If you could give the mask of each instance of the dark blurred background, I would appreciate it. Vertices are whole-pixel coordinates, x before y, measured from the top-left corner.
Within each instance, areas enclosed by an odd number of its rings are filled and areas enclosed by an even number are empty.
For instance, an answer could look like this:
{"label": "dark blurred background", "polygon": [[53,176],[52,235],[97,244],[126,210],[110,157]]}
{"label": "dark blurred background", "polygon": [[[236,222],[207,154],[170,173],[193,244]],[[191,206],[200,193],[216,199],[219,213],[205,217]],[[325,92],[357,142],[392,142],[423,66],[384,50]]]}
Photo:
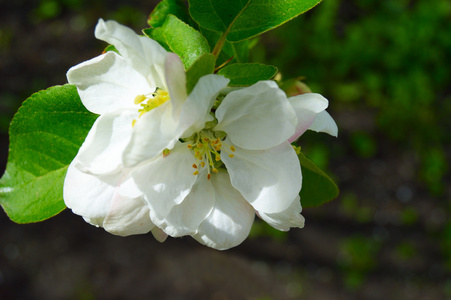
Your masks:
{"label": "dark blurred background", "polygon": [[[330,100],[330,113],[336,120],[340,130],[338,140],[323,134],[305,134],[300,143],[304,152],[335,179],[341,190],[340,198],[320,207],[304,209],[307,227],[284,233],[273,230],[261,222],[255,223],[250,239],[230,251],[220,252],[199,245],[190,238],[172,239],[161,245],[149,235],[122,238],[113,236],[84,222],[82,218],[65,211],[56,217],[38,224],[17,225],[0,211],[0,299],[321,299],[451,299],[451,264],[450,175],[448,162],[451,158],[451,2],[447,0],[388,1],[370,0],[324,0],[321,4],[302,16],[263,36],[253,51],[252,60],[277,65],[285,78],[301,76],[314,92],[320,92]],[[113,0],[0,0],[0,174],[4,171],[7,159],[9,122],[22,102],[35,91],[66,82],[65,73],[71,66],[98,55],[106,45],[93,37],[93,30],[98,18],[114,19],[139,31],[146,26],[146,19],[157,1]]]}

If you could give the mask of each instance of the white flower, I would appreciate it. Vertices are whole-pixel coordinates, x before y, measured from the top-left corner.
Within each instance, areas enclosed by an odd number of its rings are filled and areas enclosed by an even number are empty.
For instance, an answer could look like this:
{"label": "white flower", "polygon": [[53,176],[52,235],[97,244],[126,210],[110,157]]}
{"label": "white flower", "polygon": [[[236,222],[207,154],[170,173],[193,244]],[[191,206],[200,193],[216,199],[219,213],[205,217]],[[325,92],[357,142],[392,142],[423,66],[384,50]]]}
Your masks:
{"label": "white flower", "polygon": [[215,74],[201,77],[191,93],[187,96],[185,72],[179,56],[167,52],[153,40],[136,35],[133,31],[112,21],[106,22],[100,20],[95,32],[96,37],[114,45],[120,54],[108,52],[70,69],[67,75],[69,82],[76,85],[82,101],[89,111],[100,114],[67,172],[64,189],[65,204],[92,225],[104,227],[109,232],[120,235],[140,234],[151,231],[159,241],[164,241],[167,235],[175,237],[190,235],[203,244],[218,249],[228,249],[241,243],[248,235],[256,214],[272,226],[280,230],[304,226],[299,195],[302,182],[301,168],[296,152],[290,143],[308,129],[336,134],[336,124],[325,111],[329,102],[317,93],[288,98],[274,81],[263,81],[248,87],[231,92],[217,102],[218,92],[227,85],[228,80]]}
{"label": "white flower", "polygon": [[116,193],[127,176],[131,168],[160,154],[167,149],[173,148],[178,139],[203,128],[204,124],[199,122],[212,119],[209,113],[219,91],[228,84],[228,80],[221,76],[209,75],[202,77],[189,95],[187,96],[185,70],[178,56],[165,50],[156,42],[146,37],[139,36],[130,29],[115,22],[99,20],[95,30],[95,36],[115,46],[120,55],[114,52],[108,52],[71,68],[67,74],[68,82],[76,85],[82,102],[88,110],[99,115],[77,155],[69,167],[65,181],[64,192],[65,203],[75,213],[84,217],[87,222],[104,227],[107,231],[121,235],[144,233],[152,230],[159,240],[164,240],[165,236],[150,220],[149,211],[141,194],[131,198]]}
{"label": "white flower", "polygon": [[217,249],[228,249],[241,243],[247,236],[252,225],[255,213],[272,226],[280,230],[287,230],[291,227],[303,227],[304,223],[298,194],[301,188],[302,178],[300,165],[295,151],[288,140],[295,135],[300,123],[309,127],[313,122],[314,117],[307,121],[298,120],[297,115],[320,112],[317,102],[328,101],[323,98],[315,96],[307,103],[297,104],[303,99],[295,97],[288,99],[283,91],[273,81],[262,81],[250,87],[231,92],[223,100],[215,112],[218,124],[209,126],[178,142],[168,155],[161,155],[138,166],[131,171],[129,178],[121,187],[119,193],[130,198],[142,194],[149,207],[152,221],[167,234],[174,237],[191,235],[201,243]]}

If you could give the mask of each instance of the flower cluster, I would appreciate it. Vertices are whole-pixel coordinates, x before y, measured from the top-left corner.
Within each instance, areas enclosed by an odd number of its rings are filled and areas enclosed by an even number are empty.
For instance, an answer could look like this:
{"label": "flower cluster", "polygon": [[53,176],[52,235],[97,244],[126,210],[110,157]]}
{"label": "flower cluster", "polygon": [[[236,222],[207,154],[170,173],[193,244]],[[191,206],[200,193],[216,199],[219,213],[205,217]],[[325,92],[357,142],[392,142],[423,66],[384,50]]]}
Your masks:
{"label": "flower cluster", "polygon": [[299,195],[302,182],[302,174],[297,154],[291,143],[308,129],[337,135],[337,126],[326,110],[329,102],[321,95],[310,93],[288,98],[274,81],[261,81],[251,86],[233,90],[226,89],[229,80],[214,73],[201,77],[191,92],[187,94],[185,70],[179,56],[167,51],[151,38],[136,35],[132,30],[113,21],[100,20],[95,31],[96,37],[114,46],[120,54],[110,51],[72,68],[66,73],[69,83],[76,85],[81,99],[87,109],[99,115],[73,162],[69,166],[64,185],[64,199],[67,206],[91,224],[102,227],[110,233],[124,236],[152,232],[157,240],[164,241],[167,236],[178,237],[189,235],[201,243],[217,249],[227,249],[238,245],[248,236],[255,214],[275,228],[281,230],[304,226]]}

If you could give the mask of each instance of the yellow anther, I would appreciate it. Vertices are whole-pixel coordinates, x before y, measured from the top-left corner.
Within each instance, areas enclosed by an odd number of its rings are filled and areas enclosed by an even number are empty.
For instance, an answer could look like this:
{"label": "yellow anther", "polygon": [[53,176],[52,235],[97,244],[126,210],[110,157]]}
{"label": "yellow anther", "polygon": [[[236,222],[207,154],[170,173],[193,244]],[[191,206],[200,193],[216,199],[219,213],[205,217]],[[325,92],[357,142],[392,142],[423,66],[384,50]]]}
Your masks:
{"label": "yellow anther", "polygon": [[220,161],[221,159],[220,155],[216,155],[215,159],[216,161]]}
{"label": "yellow anther", "polygon": [[211,170],[215,173],[218,173],[218,169],[214,168]]}
{"label": "yellow anther", "polygon": [[144,95],[139,95],[137,96],[136,96],[134,100],[134,104],[138,104],[142,102],[148,98]]}
{"label": "yellow anther", "polygon": [[229,157],[232,158],[234,157],[234,154],[229,154]]}
{"label": "yellow anther", "polygon": [[199,171],[197,169],[194,173],[193,171],[193,175],[198,175],[199,173]]}
{"label": "yellow anther", "polygon": [[193,164],[192,167],[196,169],[199,167],[195,164]]}
{"label": "yellow anther", "polygon": [[230,150],[233,152],[237,151],[236,150],[236,148],[232,145],[231,147],[230,145]]}
{"label": "yellow anther", "polygon": [[201,167],[204,167],[205,166],[205,162],[203,161],[200,163]]}

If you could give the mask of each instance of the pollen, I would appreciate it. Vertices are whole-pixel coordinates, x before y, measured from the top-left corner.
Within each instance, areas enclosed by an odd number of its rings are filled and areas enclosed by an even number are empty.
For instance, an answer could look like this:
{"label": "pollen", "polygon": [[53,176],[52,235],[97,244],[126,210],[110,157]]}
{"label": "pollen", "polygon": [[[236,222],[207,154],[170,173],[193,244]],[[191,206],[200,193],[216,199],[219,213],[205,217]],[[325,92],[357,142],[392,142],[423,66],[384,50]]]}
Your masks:
{"label": "pollen", "polygon": [[199,171],[197,169],[194,173],[193,171],[193,175],[198,175],[199,173]]}
{"label": "pollen", "polygon": [[[134,100],[134,104],[138,105],[139,103],[140,107],[138,110],[139,113],[138,118],[142,117],[141,116],[155,108],[156,108],[163,104],[170,99],[169,93],[159,88],[156,88],[155,92],[150,94],[144,95],[140,95],[136,96]],[[132,126],[134,126],[137,120],[133,120],[132,122]]]}

